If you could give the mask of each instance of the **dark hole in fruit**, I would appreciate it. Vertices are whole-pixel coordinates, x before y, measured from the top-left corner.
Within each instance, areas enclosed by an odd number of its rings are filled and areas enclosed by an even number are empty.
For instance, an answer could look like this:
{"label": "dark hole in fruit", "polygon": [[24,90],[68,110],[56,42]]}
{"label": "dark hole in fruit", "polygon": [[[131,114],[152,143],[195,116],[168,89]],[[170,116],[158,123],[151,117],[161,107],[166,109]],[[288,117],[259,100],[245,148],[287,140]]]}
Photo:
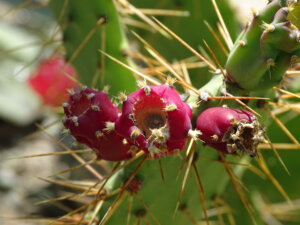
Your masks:
{"label": "dark hole in fruit", "polygon": [[159,128],[163,126],[164,126],[165,122],[165,119],[161,116],[163,115],[157,114],[152,114],[148,115],[146,119],[144,120],[146,120],[146,124],[148,128],[152,129]]}
{"label": "dark hole in fruit", "polygon": [[243,139],[243,143],[246,149],[252,149],[253,141],[252,142],[253,134],[252,135],[253,128],[244,128],[243,131],[242,135]]}
{"label": "dark hole in fruit", "polygon": [[166,105],[165,104],[159,97],[160,96],[152,95],[150,94],[149,96],[141,98],[135,103],[133,113],[135,120],[135,124],[145,135],[148,139],[152,134],[151,130],[156,129],[158,129],[165,126],[167,119],[167,113],[164,109]]}

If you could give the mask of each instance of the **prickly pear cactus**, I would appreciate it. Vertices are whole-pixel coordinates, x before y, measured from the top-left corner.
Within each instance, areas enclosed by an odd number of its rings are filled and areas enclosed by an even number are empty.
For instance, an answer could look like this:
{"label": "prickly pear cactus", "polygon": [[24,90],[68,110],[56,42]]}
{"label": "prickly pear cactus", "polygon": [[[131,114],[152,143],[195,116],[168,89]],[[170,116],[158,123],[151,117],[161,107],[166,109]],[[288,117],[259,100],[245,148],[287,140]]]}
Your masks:
{"label": "prickly pear cactus", "polygon": [[[229,163],[249,163],[250,157],[258,157],[258,144],[269,143],[265,130],[255,115],[255,110],[263,112],[262,116],[267,116],[258,105],[251,108],[230,94],[246,99],[250,95],[263,98],[273,86],[279,85],[289,67],[296,63],[299,50],[299,31],[288,18],[292,9],[287,1],[272,1],[261,11],[253,11],[253,19],[246,26],[232,46],[230,46],[230,36],[226,35],[228,47],[218,42],[224,49],[229,48],[227,53],[215,51],[208,46],[207,56],[196,54],[216,75],[201,88],[192,85],[187,75],[183,76],[184,68],[174,70],[171,64],[148,42],[140,36],[136,35],[150,55],[177,79],[167,77],[162,71],[155,72],[155,64],[126,45],[125,49],[120,43],[128,43],[127,38],[132,38],[130,34],[124,35],[123,27],[118,21],[129,21],[121,15],[126,12],[133,14],[140,18],[139,25],[158,31],[161,35],[184,41],[158,21],[152,18],[125,0],[103,2],[95,1],[87,8],[79,1],[65,2],[64,16],[60,23],[66,25],[63,31],[63,41],[70,59],[77,67],[85,84],[87,76],[90,82],[97,70],[97,63],[104,54],[112,61],[105,61],[105,77],[101,86],[108,84],[112,86],[113,92],[120,91],[119,96],[113,102],[118,105],[121,111],[108,100],[103,100],[99,97],[103,92],[95,90],[87,93],[86,87],[70,95],[70,100],[64,104],[66,117],[65,126],[78,141],[95,150],[100,159],[112,161],[129,160],[121,162],[105,180],[100,190],[105,190],[108,194],[117,190],[117,194],[111,197],[101,196],[93,203],[96,207],[92,218],[100,224],[191,224],[203,221],[207,224],[214,223],[208,210],[213,207],[216,196],[221,196],[230,180],[231,180],[250,220],[254,225],[256,216],[241,183],[237,179],[243,175],[244,168],[232,169]],[[123,86],[122,79],[131,79],[135,76],[138,80],[138,85],[140,89],[128,95],[122,92],[130,90]],[[222,107],[220,100],[232,97],[229,104],[245,110]],[[52,0],[51,5],[58,16],[61,2]],[[120,54],[126,50],[127,60],[133,57],[135,64],[128,65]],[[187,97],[180,96],[175,89],[180,86],[186,90]],[[224,57],[228,54],[223,70],[220,63],[215,57]],[[154,77],[140,71],[146,66],[149,72],[153,67]],[[97,28],[97,19],[106,18],[99,24],[107,29]],[[100,44],[106,29],[105,49]],[[209,108],[197,117],[197,124],[194,119],[202,108]],[[251,106],[263,100],[253,97]],[[268,171],[262,162],[258,162],[264,172]],[[94,39],[90,38],[89,33],[94,30],[95,35]],[[86,42],[85,49],[81,50],[80,43]],[[87,61],[91,59],[95,62],[91,67]],[[217,7],[213,0],[211,7]],[[136,23],[133,16],[130,23]],[[207,157],[210,161],[199,160]],[[211,23],[218,22],[214,17]],[[114,67],[118,67],[120,71],[115,71]],[[220,163],[211,163],[215,159]],[[192,47],[186,47],[193,52]],[[195,110],[200,104],[200,110]],[[128,70],[136,75],[131,75]]]}
{"label": "prickly pear cactus", "polygon": [[[94,166],[104,166],[106,173],[100,172],[80,158],[80,167],[84,167],[99,179],[81,193],[73,195],[87,197],[86,204],[56,220],[63,222],[67,220],[79,224],[133,224],[175,224],[279,224],[287,219],[269,205],[266,197],[273,198],[271,202],[282,200],[284,206],[291,207],[292,200],[300,197],[294,187],[288,183],[296,177],[292,173],[299,169],[294,161],[299,155],[281,157],[276,148],[299,149],[299,133],[294,125],[300,122],[299,105],[294,99],[299,99],[299,88],[292,86],[298,81],[292,75],[299,75],[300,39],[298,11],[300,4],[296,1],[272,0],[261,10],[253,10],[252,18],[241,31],[228,1],[160,1],[92,0],[86,2],[79,0],[50,0],[49,5],[57,22],[61,36],[61,48],[65,53],[67,62],[74,65],[78,75],[77,87],[69,91],[68,99],[63,105],[63,125],[71,136],[79,143],[94,151],[97,161]],[[275,177],[270,169],[271,165],[277,173]],[[287,210],[286,216],[294,209],[281,207]],[[262,149],[273,149],[269,153]],[[292,175],[287,179],[286,171]],[[262,190],[271,193],[262,194]]]}

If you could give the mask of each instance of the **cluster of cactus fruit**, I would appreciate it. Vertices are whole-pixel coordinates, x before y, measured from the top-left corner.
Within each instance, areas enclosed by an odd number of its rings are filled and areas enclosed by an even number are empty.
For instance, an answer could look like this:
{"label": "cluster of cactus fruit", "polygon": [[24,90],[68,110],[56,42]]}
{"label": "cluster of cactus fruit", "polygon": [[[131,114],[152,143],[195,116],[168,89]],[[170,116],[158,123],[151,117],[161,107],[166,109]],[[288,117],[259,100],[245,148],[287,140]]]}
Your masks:
{"label": "cluster of cactus fruit", "polygon": [[[292,24],[288,16],[291,6],[290,1],[273,0],[260,12],[254,11],[252,20],[240,35],[231,49],[221,75],[215,75],[204,87],[199,90],[200,95],[191,94],[185,99],[176,91],[175,79],[168,79],[165,84],[149,85],[143,81],[138,83],[140,89],[129,94],[120,93],[117,100],[121,107],[111,100],[106,92],[83,86],[78,87],[71,91],[68,99],[63,105],[65,117],[63,123],[77,141],[86,145],[95,151],[99,159],[111,161],[121,161],[133,158],[141,151],[146,155],[145,159],[156,159],[146,161],[142,170],[139,163],[145,162],[138,160],[126,167],[112,179],[112,187],[118,187],[122,185],[133,195],[142,196],[148,206],[135,199],[132,208],[135,217],[142,217],[147,211],[157,213],[160,221],[170,221],[175,218],[172,215],[175,207],[180,211],[190,210],[194,205],[193,213],[198,212],[201,208],[208,223],[204,205],[199,206],[199,202],[195,203],[195,192],[193,184],[188,184],[185,188],[186,177],[178,178],[184,183],[181,187],[174,178],[174,170],[182,167],[184,161],[176,159],[180,152],[188,149],[194,153],[191,157],[187,152],[185,160],[189,157],[190,166],[197,160],[197,153],[194,148],[195,143],[199,146],[209,146],[217,150],[220,156],[224,154],[257,156],[258,144],[266,141],[265,129],[251,110],[241,110],[236,106],[220,106],[220,102],[208,98],[223,95],[252,96],[269,97],[268,90],[280,83],[287,69],[299,59],[300,50],[300,40],[299,29]],[[110,216],[110,210],[118,205],[123,191],[117,197],[107,200],[113,202],[100,212],[101,224],[105,224]],[[119,218],[126,215],[128,209],[122,205],[110,224],[116,224]],[[161,179],[160,170],[153,162],[164,160],[165,173],[171,176]],[[171,186],[180,195],[177,202],[169,194]],[[67,35],[75,26],[71,26],[74,21],[67,21],[71,24],[65,31],[65,42],[68,42]],[[152,192],[156,185],[161,185],[161,198]],[[107,4],[97,1],[96,5],[104,4],[100,10],[113,7],[110,0]],[[184,188],[191,190],[190,197],[181,196]],[[213,181],[206,181],[206,186],[217,186]],[[160,213],[168,208],[168,214]],[[198,105],[197,110],[190,106]],[[73,7],[78,7],[75,0]],[[144,178],[151,177],[151,182]],[[204,217],[199,215],[200,221]],[[73,45],[79,45],[74,41]],[[86,68],[81,66],[82,71]]]}
{"label": "cluster of cactus fruit", "polygon": [[264,142],[264,133],[255,116],[251,113],[247,111],[223,107],[213,107],[206,110],[199,115],[197,120],[196,129],[192,130],[192,110],[189,105],[183,102],[180,96],[171,84],[166,84],[153,86],[149,86],[145,84],[141,89],[126,96],[123,92],[119,95],[122,102],[122,111],[113,105],[106,93],[85,87],[81,88],[70,95],[69,101],[63,104],[65,115],[64,125],[68,129],[78,142],[85,144],[95,150],[100,159],[115,161],[125,160],[135,155],[139,150],[143,150],[151,158],[159,158],[163,156],[175,154],[180,152],[185,148],[188,137],[195,139],[200,139],[205,143],[224,153],[231,154],[236,154],[239,149],[242,154],[246,153],[255,156],[258,144]]}
{"label": "cluster of cactus fruit", "polygon": [[[117,161],[127,159],[132,156],[140,149],[153,158],[157,158],[179,152],[185,148],[188,137],[196,139],[200,138],[204,143],[224,153],[235,154],[239,151],[255,157],[258,144],[264,142],[264,132],[255,116],[250,112],[243,110],[221,107],[210,108],[201,113],[198,117],[194,131],[191,121],[192,117],[192,110],[189,105],[182,101],[179,94],[175,91],[172,81],[163,85],[149,86],[145,83],[141,84],[141,89],[127,95],[121,93],[119,98],[122,103],[122,112],[112,103],[104,92],[93,90],[89,88],[83,88],[71,94],[68,102],[64,103],[64,111],[66,115],[65,126],[77,140],[96,150],[99,157],[106,160]],[[246,93],[264,90],[278,84],[282,79],[285,72],[291,64],[295,63],[299,57],[300,35],[299,30],[288,20],[288,14],[291,7],[289,1],[280,1],[276,0],[269,3],[261,12],[253,11],[253,20],[247,25],[237,40],[228,57],[225,67],[226,73],[224,75],[228,90],[239,89],[239,93]]]}

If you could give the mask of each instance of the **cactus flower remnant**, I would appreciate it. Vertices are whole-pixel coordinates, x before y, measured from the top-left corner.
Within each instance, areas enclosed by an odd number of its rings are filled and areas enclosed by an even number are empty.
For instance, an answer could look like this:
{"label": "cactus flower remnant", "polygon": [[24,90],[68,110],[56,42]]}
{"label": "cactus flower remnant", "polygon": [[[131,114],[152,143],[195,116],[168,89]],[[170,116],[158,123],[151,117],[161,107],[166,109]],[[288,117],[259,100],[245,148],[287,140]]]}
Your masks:
{"label": "cactus flower remnant", "polygon": [[191,129],[191,121],[190,116],[191,112],[189,106],[184,103],[177,92],[172,86],[167,84],[151,86],[141,85],[141,89],[123,97],[122,115],[116,120],[115,127],[116,132],[135,143],[139,148],[144,150],[150,157],[159,158],[159,157],[179,152],[184,149],[189,132]]}
{"label": "cactus flower remnant", "polygon": [[257,148],[258,144],[264,142],[264,131],[257,120],[255,116],[251,113],[247,111],[238,109],[222,107],[211,107],[200,114],[197,119],[197,129],[200,130],[201,134],[199,137],[203,142],[221,152],[228,154],[235,154],[239,151],[243,154],[245,153],[251,156],[256,156],[257,152]]}

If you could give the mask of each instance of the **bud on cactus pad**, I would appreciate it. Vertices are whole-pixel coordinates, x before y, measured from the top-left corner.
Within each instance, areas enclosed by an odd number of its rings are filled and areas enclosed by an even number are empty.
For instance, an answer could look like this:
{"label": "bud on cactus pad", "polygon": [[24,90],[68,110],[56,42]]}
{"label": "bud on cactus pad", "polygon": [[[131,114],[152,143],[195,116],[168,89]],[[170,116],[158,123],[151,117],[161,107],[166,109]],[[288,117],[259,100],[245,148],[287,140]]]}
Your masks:
{"label": "bud on cactus pad", "polygon": [[251,91],[259,91],[268,89],[279,84],[288,68],[294,63],[295,57],[297,58],[300,47],[299,36],[300,32],[299,29],[294,26],[288,18],[290,11],[288,1],[275,0],[270,2],[261,12],[254,13],[252,21],[245,28],[243,32],[236,41],[235,44],[228,57],[225,68],[227,73],[228,83],[233,85],[234,88],[238,87],[242,90]]}
{"label": "bud on cactus pad", "polygon": [[37,92],[43,100],[44,104],[52,106],[60,106],[63,102],[67,100],[68,96],[67,94],[67,90],[72,88],[75,86],[75,82],[69,78],[76,78],[76,73],[74,69],[71,65],[66,64],[65,60],[58,56],[54,56],[41,62],[38,67],[34,74],[28,81],[29,84],[35,92]]}
{"label": "bud on cactus pad", "polygon": [[174,88],[168,85],[164,84],[165,85],[147,86],[146,85],[139,90],[128,95],[124,102],[123,102],[122,115],[116,122],[116,131],[121,135],[137,144],[142,149],[152,157],[158,157],[171,154],[182,150],[185,146],[188,132],[191,128],[190,109],[181,99],[179,95]]}
{"label": "bud on cactus pad", "polygon": [[230,108],[222,107],[213,107],[204,111],[198,116],[196,124],[197,125],[197,129],[201,131],[200,139],[210,146],[221,152],[228,154],[235,154],[239,151],[243,154],[248,154],[253,157],[256,156],[258,144],[264,142],[264,131],[254,115],[248,111]]}
{"label": "bud on cactus pad", "polygon": [[71,134],[75,137],[78,142],[85,144],[95,150],[99,158],[111,161],[118,161],[127,159],[132,156],[131,151],[134,147],[132,144],[114,131],[114,123],[118,117],[120,110],[113,105],[106,93],[88,88],[84,88],[70,95],[68,102],[63,104],[66,119],[64,123],[65,127],[70,130]]}

